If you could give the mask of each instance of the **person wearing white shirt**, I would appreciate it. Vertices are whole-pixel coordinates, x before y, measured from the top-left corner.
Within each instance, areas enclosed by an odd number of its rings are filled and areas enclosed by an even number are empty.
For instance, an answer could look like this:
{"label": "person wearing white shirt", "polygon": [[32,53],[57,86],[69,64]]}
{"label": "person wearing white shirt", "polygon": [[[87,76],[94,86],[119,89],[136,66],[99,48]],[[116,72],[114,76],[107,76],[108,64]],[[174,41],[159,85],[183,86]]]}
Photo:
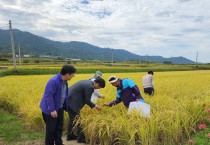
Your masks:
{"label": "person wearing white shirt", "polygon": [[[104,95],[102,95],[99,91],[99,89],[94,89],[94,91],[91,97],[91,102],[96,103],[97,103],[98,98],[103,98],[104,99],[105,98]],[[102,78],[102,73],[100,71],[96,71],[95,73],[89,80],[93,81],[98,78]]]}
{"label": "person wearing white shirt", "polygon": [[142,80],[144,89],[144,93],[148,95],[154,95],[154,80],[153,75],[154,75],[153,71],[149,71],[147,75],[143,76]]}

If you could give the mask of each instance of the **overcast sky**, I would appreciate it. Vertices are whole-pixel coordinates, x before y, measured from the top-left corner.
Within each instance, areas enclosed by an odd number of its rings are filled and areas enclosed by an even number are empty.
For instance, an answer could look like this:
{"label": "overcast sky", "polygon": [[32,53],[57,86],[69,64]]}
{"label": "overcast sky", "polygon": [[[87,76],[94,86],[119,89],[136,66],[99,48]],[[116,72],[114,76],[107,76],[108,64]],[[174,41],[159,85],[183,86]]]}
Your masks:
{"label": "overcast sky", "polygon": [[196,54],[198,51],[198,62],[210,62],[210,0],[0,0],[0,29],[8,29],[8,21],[12,19],[12,24],[13,28],[29,32],[53,40],[65,42],[72,41],[82,41],[101,47],[107,47],[115,49],[124,49],[136,54],[141,55],[171,57],[182,56],[195,61],[196,59]]}

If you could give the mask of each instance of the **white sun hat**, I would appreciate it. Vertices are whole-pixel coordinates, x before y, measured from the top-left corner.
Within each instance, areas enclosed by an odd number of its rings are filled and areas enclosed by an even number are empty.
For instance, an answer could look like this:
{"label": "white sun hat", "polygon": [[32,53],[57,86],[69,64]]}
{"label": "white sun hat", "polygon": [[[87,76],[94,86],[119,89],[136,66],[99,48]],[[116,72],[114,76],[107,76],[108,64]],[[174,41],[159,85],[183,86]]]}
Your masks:
{"label": "white sun hat", "polygon": [[110,76],[109,79],[109,83],[115,83],[118,79],[118,77],[114,76]]}

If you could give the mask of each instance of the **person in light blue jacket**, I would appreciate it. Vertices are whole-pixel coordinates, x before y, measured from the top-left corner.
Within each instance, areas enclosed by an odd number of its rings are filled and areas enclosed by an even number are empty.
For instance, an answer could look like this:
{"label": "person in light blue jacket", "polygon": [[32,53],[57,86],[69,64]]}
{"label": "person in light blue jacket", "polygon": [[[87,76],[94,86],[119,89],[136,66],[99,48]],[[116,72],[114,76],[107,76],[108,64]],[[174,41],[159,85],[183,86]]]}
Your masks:
{"label": "person in light blue jacket", "polygon": [[59,73],[51,78],[48,82],[45,89],[44,94],[41,101],[40,106],[42,113],[43,118],[46,125],[45,145],[55,145],[53,144],[59,145],[63,145],[63,142],[61,138],[62,136],[64,117],[64,110],[67,110],[68,106],[68,83],[67,81],[72,79],[70,78],[74,77],[75,72],[76,74],[76,70],[73,66],[69,65],[64,65]]}
{"label": "person in light blue jacket", "polygon": [[115,76],[110,76],[109,81],[109,83],[113,86],[117,88],[116,98],[117,99],[109,103],[104,104],[103,106],[107,106],[111,107],[120,103],[121,102],[123,102],[126,108],[127,107],[128,109],[130,102],[137,101],[144,102],[144,100],[140,93],[140,91],[138,87],[132,80],[127,78],[121,79]]}

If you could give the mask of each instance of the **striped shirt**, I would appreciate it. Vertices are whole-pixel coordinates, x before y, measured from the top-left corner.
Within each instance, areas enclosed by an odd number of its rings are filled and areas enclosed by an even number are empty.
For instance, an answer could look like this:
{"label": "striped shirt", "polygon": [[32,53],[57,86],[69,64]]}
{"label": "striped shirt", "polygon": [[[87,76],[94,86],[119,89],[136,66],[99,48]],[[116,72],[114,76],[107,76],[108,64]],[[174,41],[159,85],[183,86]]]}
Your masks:
{"label": "striped shirt", "polygon": [[63,108],[63,105],[65,100],[65,96],[67,89],[66,91],[67,87],[67,81],[63,81],[62,85],[61,98],[61,102],[59,108]]}

